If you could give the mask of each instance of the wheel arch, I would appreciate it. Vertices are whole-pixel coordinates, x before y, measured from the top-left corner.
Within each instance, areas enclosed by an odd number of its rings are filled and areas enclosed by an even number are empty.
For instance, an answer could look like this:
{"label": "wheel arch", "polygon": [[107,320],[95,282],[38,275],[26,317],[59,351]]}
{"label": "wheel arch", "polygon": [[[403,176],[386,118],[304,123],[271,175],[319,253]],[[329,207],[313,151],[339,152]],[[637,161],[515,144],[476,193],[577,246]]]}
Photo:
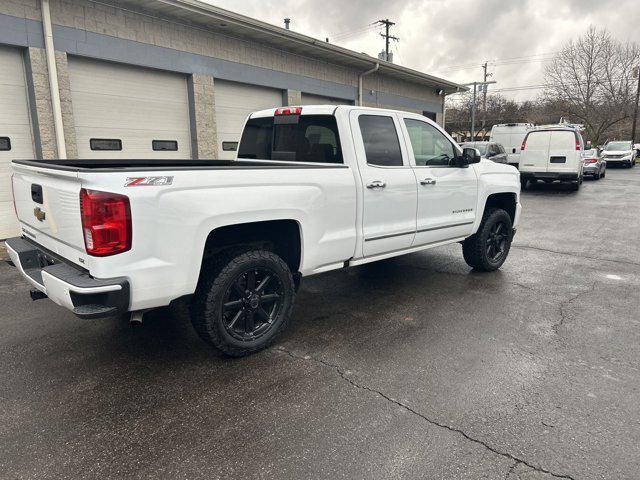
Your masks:
{"label": "wheel arch", "polygon": [[208,234],[202,254],[202,264],[222,251],[234,248],[261,248],[274,252],[283,259],[293,273],[298,272],[302,261],[302,229],[300,224],[297,220],[289,219],[277,219],[235,224],[217,227]]}
{"label": "wheel arch", "polygon": [[486,199],[483,211],[483,216],[490,208],[500,208],[506,211],[509,215],[513,224],[515,224],[517,208],[517,194],[513,192],[499,192],[490,194]]}

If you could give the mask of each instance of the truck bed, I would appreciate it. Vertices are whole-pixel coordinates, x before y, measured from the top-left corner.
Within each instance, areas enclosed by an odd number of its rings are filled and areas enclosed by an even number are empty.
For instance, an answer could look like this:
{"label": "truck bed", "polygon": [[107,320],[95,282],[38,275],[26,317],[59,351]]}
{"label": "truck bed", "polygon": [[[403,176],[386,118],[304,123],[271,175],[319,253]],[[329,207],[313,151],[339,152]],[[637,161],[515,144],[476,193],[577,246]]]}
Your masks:
{"label": "truck bed", "polygon": [[79,172],[83,171],[100,172],[145,171],[158,171],[169,170],[173,171],[184,170],[272,169],[314,169],[337,168],[349,168],[343,164],[330,164],[291,162],[264,160],[218,160],[214,159],[202,160],[149,159],[79,159],[67,160],[58,159],[54,160],[13,160],[14,164],[50,169]]}

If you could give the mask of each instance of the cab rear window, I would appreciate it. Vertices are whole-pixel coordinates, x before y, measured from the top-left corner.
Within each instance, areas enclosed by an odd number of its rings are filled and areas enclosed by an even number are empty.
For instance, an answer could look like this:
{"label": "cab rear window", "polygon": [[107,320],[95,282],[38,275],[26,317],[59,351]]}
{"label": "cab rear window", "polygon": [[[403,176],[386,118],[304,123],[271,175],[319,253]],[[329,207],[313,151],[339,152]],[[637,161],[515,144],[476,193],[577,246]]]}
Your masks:
{"label": "cab rear window", "polygon": [[245,159],[256,159],[301,162],[343,164],[343,159],[335,116],[327,115],[284,115],[272,117],[249,119],[244,129],[238,152],[238,158]]}

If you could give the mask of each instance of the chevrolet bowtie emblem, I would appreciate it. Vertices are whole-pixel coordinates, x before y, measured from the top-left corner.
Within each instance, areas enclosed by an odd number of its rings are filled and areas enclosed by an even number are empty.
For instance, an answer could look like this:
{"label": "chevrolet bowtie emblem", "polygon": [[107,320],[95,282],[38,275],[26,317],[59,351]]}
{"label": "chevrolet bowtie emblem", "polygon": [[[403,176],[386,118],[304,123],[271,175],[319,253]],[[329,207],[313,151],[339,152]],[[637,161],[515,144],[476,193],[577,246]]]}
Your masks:
{"label": "chevrolet bowtie emblem", "polygon": [[34,210],[34,215],[40,222],[44,221],[46,217],[46,213],[43,211],[38,207],[37,206]]}

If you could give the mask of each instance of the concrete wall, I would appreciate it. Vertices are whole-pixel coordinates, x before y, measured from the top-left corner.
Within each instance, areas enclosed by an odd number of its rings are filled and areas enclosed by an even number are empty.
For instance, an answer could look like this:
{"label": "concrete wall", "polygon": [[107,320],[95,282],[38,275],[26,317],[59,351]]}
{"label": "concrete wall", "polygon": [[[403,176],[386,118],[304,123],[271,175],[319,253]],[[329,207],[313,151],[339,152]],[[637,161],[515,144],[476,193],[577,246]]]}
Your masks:
{"label": "concrete wall", "polygon": [[[69,158],[75,158],[77,153],[66,55],[78,55],[184,73],[190,77],[191,126],[194,157],[203,158],[217,155],[213,91],[216,78],[282,89],[284,104],[300,104],[302,92],[354,101],[356,97],[359,70],[291,53],[262,44],[223,34],[184,25],[169,18],[160,18],[85,0],[51,0],[51,8],[65,138]],[[53,158],[57,156],[47,70],[44,56],[40,6],[40,0],[0,0],[0,43],[25,47],[32,105],[36,151],[44,158]],[[365,77],[363,97],[365,105],[401,109],[419,113],[426,111],[442,113],[442,101],[433,88],[385,76],[379,73]]]}

